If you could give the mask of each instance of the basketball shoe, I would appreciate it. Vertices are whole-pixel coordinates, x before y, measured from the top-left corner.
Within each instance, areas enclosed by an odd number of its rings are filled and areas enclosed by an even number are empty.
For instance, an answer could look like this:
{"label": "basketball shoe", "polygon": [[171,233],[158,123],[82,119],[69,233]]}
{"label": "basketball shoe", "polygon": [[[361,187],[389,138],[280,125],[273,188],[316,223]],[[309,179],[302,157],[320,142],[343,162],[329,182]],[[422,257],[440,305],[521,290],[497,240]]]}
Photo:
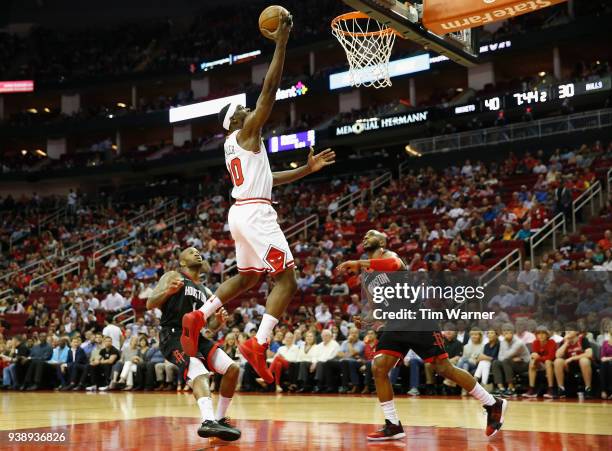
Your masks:
{"label": "basketball shoe", "polygon": [[266,359],[266,351],[268,347],[267,343],[263,345],[258,343],[256,337],[252,337],[239,346],[240,354],[248,361],[260,377],[268,384],[274,383],[274,377],[267,366]]}
{"label": "basketball shoe", "polygon": [[205,326],[206,320],[203,312],[199,310],[195,310],[184,315],[182,319],[182,334],[180,341],[184,352],[191,357],[195,357],[198,351],[198,343],[201,329]]}
{"label": "basketball shoe", "polygon": [[487,414],[487,420],[486,435],[490,437],[496,434],[501,428],[503,424],[504,420],[504,416],[509,402],[505,399],[495,397],[495,404],[488,406],[483,406]]}
{"label": "basketball shoe", "polygon": [[400,440],[406,436],[400,421],[398,425],[393,424],[390,420],[385,420],[385,426],[379,430],[368,434],[367,439],[371,441]]}

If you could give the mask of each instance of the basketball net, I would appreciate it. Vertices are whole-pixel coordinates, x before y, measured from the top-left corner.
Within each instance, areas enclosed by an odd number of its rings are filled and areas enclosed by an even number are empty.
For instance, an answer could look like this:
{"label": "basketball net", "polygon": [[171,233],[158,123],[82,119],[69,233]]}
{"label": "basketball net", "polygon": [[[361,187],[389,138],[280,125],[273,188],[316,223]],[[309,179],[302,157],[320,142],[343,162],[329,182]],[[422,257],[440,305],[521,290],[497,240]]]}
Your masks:
{"label": "basketball net", "polygon": [[352,12],[336,17],[332,22],[332,33],[339,41],[346,53],[350,68],[349,73],[352,85],[356,87],[361,86],[379,88],[387,87],[392,85],[389,72],[389,61],[396,35],[396,31],[360,12]]}

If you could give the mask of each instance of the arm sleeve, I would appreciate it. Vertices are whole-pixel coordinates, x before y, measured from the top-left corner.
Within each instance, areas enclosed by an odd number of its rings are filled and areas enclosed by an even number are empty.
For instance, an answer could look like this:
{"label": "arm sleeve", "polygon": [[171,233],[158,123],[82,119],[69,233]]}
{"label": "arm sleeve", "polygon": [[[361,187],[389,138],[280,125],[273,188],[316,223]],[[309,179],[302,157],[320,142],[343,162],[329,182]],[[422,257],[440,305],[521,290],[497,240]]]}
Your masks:
{"label": "arm sleeve", "polygon": [[396,257],[390,257],[392,258],[372,259],[370,261],[370,268],[375,271],[379,271],[388,272],[398,271],[401,267],[401,260]]}

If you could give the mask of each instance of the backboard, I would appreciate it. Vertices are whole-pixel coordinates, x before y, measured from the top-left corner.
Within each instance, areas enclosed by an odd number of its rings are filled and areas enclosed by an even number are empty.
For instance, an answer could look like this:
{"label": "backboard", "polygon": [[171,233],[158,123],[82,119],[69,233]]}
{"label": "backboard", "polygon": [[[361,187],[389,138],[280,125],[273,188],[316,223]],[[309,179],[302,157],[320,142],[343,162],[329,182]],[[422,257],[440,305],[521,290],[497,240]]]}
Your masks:
{"label": "backboard", "polygon": [[443,35],[436,34],[426,29],[422,24],[423,9],[421,4],[412,5],[394,0],[341,0],[346,4],[356,10],[364,13],[381,23],[396,30],[403,38],[411,40],[427,49],[445,56],[459,64],[469,67],[478,64],[478,47],[477,31],[472,29],[464,30]]}

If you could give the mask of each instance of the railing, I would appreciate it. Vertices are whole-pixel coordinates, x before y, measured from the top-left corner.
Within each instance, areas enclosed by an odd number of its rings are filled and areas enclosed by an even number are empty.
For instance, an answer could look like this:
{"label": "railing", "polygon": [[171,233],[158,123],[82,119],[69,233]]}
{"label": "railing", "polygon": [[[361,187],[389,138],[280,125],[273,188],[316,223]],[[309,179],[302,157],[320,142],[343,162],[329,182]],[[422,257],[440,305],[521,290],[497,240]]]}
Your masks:
{"label": "railing", "polygon": [[319,215],[312,215],[308,217],[289,227],[285,231],[285,236],[288,240],[293,237],[300,234],[304,233],[307,238],[308,229],[313,226],[318,228],[319,224]]}
{"label": "railing", "polygon": [[132,307],[122,311],[113,316],[113,320],[123,326],[124,325],[131,322],[134,322],[135,318],[135,311]]}
{"label": "railing", "polygon": [[0,292],[0,301],[4,301],[5,300],[9,301],[9,300],[12,296],[14,294],[14,290],[11,288],[9,288]]}
{"label": "railing", "polygon": [[76,271],[80,275],[80,262],[73,262],[48,272],[39,276],[33,278],[30,282],[29,287],[29,291],[31,291],[37,287],[43,284],[46,280],[51,279],[53,280],[59,278]]}
{"label": "railing", "polygon": [[[318,227],[319,223],[319,219],[318,215],[311,215],[286,229],[284,233],[288,243],[290,239],[302,233],[307,233],[309,228],[313,226]],[[227,274],[232,272],[236,270],[237,264],[236,264],[224,269],[221,274],[221,282],[223,282],[227,276]]]}
{"label": "railing", "polygon": [[607,173],[607,190],[608,198],[609,200],[612,196],[612,167]]}
{"label": "railing", "polygon": [[410,141],[410,146],[422,154],[447,152],[487,145],[494,145],[529,139],[594,129],[598,129],[612,126],[612,109],[602,109],[583,113],[579,113],[566,116],[545,119],[529,122],[446,135]]}
{"label": "railing", "polygon": [[368,193],[373,196],[374,191],[385,184],[389,182],[392,178],[392,174],[390,172],[386,172],[372,180],[369,189],[365,191],[357,191],[353,193],[347,195],[335,201],[336,205],[334,209],[329,211],[329,215],[333,215],[352,205],[357,201],[363,201]]}
{"label": "railing", "polygon": [[520,269],[522,269],[522,263],[521,254],[518,249],[514,249],[513,251],[486,271],[485,273],[480,276],[478,281],[481,286],[486,287],[518,263]]}
{"label": "railing", "polygon": [[67,212],[67,207],[60,207],[49,215],[42,219],[38,222],[38,232],[40,235],[42,226],[57,220],[58,219],[63,215],[66,216]]}
{"label": "railing", "polygon": [[591,207],[591,214],[594,215],[595,213],[595,198],[598,194],[599,196],[600,207],[603,206],[603,195],[600,181],[597,181],[586,190],[578,197],[572,202],[572,232],[575,233],[576,231],[576,217],[578,212],[589,203]]}
{"label": "railing", "polygon": [[[81,241],[64,249],[64,255],[69,255],[75,253],[82,253],[90,250],[98,246],[103,239],[110,238],[115,238],[118,232],[123,228],[122,224],[104,231],[86,240]],[[131,218],[129,218],[127,222],[134,227],[140,226],[152,219],[156,218],[162,210],[166,211],[168,206],[176,204],[177,200],[174,198],[166,201],[160,205],[150,209]]]}
{"label": "railing", "polygon": [[123,247],[131,244],[136,241],[136,236],[129,236],[122,239],[107,245],[97,250],[93,253],[89,263],[90,269],[94,270],[95,266],[95,262],[105,257],[114,253],[119,249]]}
{"label": "railing", "polygon": [[532,267],[535,267],[535,249],[552,235],[553,249],[556,249],[556,234],[558,229],[562,227],[564,235],[566,232],[566,221],[563,213],[559,213],[533,235],[529,238],[530,252],[530,258]]}

